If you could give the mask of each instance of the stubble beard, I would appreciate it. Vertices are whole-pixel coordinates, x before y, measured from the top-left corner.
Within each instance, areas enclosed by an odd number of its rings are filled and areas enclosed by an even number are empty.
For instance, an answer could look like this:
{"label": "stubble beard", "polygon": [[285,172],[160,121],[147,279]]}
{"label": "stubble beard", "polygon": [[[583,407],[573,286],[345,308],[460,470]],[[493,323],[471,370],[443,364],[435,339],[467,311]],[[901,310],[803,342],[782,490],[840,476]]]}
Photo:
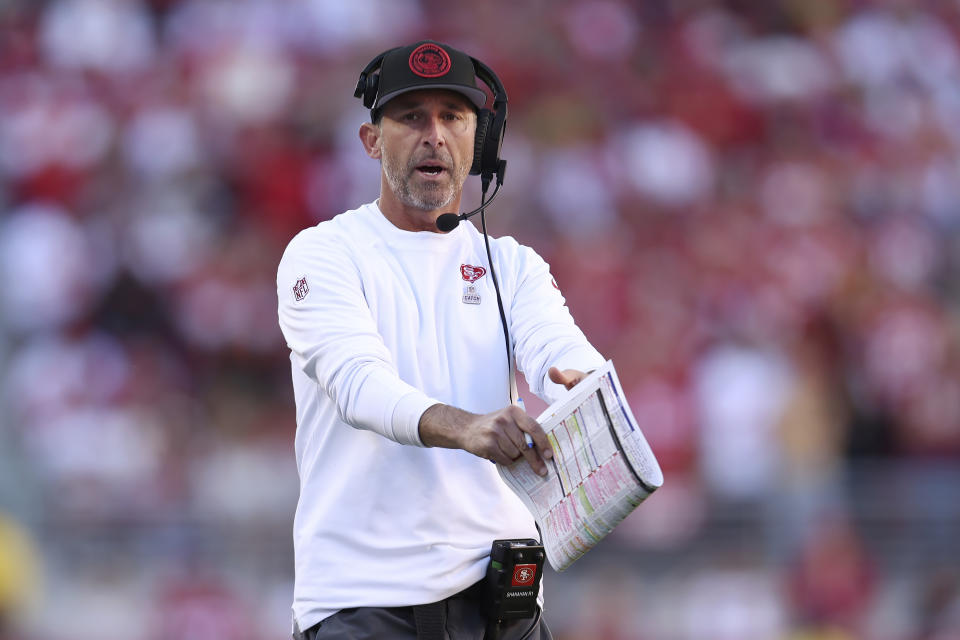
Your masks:
{"label": "stubble beard", "polygon": [[424,159],[410,160],[405,167],[385,156],[381,161],[387,181],[392,191],[400,202],[406,206],[426,211],[432,211],[446,207],[452,203],[456,197],[459,186],[463,184],[467,175],[465,168],[450,161],[445,163],[451,167],[447,182],[415,182],[416,167],[423,163]]}

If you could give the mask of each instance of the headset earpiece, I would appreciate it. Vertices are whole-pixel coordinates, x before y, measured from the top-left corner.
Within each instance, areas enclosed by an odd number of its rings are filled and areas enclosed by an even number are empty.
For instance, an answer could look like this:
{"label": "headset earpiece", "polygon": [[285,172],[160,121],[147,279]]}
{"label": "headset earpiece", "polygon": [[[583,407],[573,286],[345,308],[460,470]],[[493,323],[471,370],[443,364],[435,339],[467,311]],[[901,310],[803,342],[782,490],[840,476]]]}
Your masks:
{"label": "headset earpiece", "polygon": [[379,73],[369,75],[366,79],[364,95],[363,100],[366,107],[371,109],[377,94],[379,83]]}
{"label": "headset earpiece", "polygon": [[502,181],[503,164],[500,159],[508,111],[506,90],[494,72],[479,60],[471,58],[474,64],[476,76],[488,86],[493,92],[494,101],[492,110],[482,109],[478,112],[474,161],[470,173],[489,180],[495,175]]}
{"label": "headset earpiece", "polygon": [[361,71],[354,96],[361,99],[365,108],[371,109],[375,101],[379,84],[379,73],[378,69],[381,64],[383,59],[393,48],[378,55]]}
{"label": "headset earpiece", "polygon": [[492,111],[485,109],[484,128],[482,132],[480,128],[480,119],[478,115],[477,137],[475,141],[475,155],[472,174],[489,178],[500,172],[500,155],[505,131],[507,104],[496,105]]}
{"label": "headset earpiece", "polygon": [[478,175],[482,172],[484,147],[487,139],[487,133],[494,114],[488,109],[484,108],[479,110],[477,114],[477,121],[475,133],[474,150],[473,161],[469,173],[472,175]]}

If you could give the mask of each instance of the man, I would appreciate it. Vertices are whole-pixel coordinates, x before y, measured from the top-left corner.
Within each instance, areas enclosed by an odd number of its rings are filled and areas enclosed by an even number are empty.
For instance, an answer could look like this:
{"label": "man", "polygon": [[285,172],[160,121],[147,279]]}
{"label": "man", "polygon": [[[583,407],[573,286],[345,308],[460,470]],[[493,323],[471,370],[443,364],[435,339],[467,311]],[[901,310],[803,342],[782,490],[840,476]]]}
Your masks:
{"label": "man", "polygon": [[[459,210],[463,186],[473,163],[478,110],[484,106],[485,93],[477,87],[473,58],[444,44],[427,41],[389,51],[383,56],[370,118],[358,131],[366,153],[381,164],[380,199],[299,233],[287,248],[278,270],[279,318],[291,355],[298,424],[295,447],[302,488],[294,523],[295,562],[294,625],[307,638],[423,638],[431,635],[425,604],[440,615],[440,638],[482,638],[486,623],[478,603],[493,539],[539,538],[532,516],[500,478],[493,462],[508,464],[522,457],[541,475],[553,453],[539,424],[510,401],[510,375],[497,301],[483,238],[471,224],[461,224],[446,234],[437,228],[438,216]],[[506,236],[492,241],[492,255],[516,362],[537,395],[550,402],[605,361],[575,325],[543,259]],[[551,638],[539,615],[503,625],[500,638]]]}

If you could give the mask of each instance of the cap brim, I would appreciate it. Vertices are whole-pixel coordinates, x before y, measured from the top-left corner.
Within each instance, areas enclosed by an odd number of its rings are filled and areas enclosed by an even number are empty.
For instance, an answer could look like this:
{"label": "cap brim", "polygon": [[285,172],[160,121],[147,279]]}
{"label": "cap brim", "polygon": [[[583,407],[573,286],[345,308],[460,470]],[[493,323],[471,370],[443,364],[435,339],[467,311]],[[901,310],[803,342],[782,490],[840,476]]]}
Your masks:
{"label": "cap brim", "polygon": [[473,88],[458,84],[426,84],[418,86],[405,87],[378,97],[373,107],[374,110],[382,108],[388,101],[400,95],[413,91],[435,89],[444,89],[458,92],[466,97],[479,109],[483,109],[487,101],[487,94],[482,90],[477,88]]}

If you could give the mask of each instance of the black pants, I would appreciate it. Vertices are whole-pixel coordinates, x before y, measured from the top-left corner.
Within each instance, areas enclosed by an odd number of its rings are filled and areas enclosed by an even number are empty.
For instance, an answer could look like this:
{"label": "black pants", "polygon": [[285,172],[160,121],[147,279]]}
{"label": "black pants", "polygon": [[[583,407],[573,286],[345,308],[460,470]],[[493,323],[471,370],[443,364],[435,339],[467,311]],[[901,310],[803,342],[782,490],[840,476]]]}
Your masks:
{"label": "black pants", "polygon": [[[344,609],[304,632],[304,640],[416,640],[418,636],[414,607],[363,607]],[[475,586],[443,601],[443,640],[484,640],[487,622],[480,610],[479,589]],[[497,640],[552,640],[552,636],[539,611],[534,618],[509,621],[502,624],[498,630]]]}

